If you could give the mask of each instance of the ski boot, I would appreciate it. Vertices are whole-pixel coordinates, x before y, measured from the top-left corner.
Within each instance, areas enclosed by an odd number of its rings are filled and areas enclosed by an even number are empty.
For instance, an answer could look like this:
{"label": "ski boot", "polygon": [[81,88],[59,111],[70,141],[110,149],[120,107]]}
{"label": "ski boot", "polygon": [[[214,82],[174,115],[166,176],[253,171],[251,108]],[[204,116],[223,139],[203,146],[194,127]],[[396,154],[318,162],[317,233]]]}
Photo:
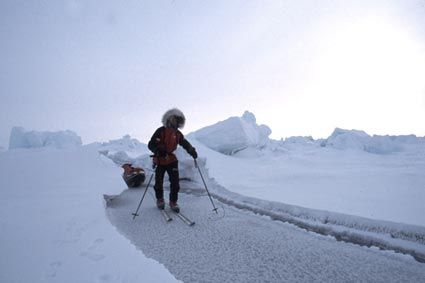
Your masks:
{"label": "ski boot", "polygon": [[180,211],[180,209],[177,203],[177,202],[170,201],[169,203],[170,209],[177,213],[181,212]]}
{"label": "ski boot", "polygon": [[164,210],[165,206],[165,204],[164,199],[157,199],[156,206],[157,204],[158,209],[163,210]]}

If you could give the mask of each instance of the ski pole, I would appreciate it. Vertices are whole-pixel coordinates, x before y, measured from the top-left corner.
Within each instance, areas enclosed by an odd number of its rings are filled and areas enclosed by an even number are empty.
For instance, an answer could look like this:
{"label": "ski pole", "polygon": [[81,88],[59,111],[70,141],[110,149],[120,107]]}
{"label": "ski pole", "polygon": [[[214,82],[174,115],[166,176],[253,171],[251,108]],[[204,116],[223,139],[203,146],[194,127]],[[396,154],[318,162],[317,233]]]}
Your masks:
{"label": "ski pole", "polygon": [[148,183],[147,184],[146,188],[140,201],[136,211],[135,213],[132,213],[133,217],[133,221],[137,215],[138,217],[138,214],[137,214],[144,198],[154,175],[154,174],[153,172],[150,178]]}
{"label": "ski pole", "polygon": [[210,200],[214,209],[212,210],[215,211],[218,215],[217,208],[215,206],[213,201],[206,184],[200,169],[197,163],[196,159],[194,159],[195,166],[198,170],[204,185]]}

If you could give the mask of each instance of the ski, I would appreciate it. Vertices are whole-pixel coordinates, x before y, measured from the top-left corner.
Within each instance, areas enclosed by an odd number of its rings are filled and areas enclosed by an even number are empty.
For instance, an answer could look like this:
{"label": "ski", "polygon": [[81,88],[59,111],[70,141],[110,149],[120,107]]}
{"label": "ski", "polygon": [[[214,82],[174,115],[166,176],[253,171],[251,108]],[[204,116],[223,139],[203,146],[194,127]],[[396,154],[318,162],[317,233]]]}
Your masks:
{"label": "ski", "polygon": [[192,226],[196,223],[192,221],[184,215],[182,213],[173,211],[181,220],[189,226]]}
{"label": "ski", "polygon": [[172,221],[172,219],[168,212],[163,209],[161,209],[161,212],[166,222]]}

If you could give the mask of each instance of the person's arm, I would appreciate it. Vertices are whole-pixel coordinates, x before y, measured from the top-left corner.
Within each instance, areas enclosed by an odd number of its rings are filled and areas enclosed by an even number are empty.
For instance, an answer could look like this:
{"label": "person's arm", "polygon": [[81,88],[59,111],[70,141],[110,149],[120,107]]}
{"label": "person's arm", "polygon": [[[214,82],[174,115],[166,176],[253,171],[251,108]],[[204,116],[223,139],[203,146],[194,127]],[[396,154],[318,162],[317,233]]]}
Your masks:
{"label": "person's arm", "polygon": [[160,140],[160,136],[162,131],[164,127],[159,127],[152,136],[148,144],[148,148],[156,155],[158,152],[158,143]]}
{"label": "person's arm", "polygon": [[197,154],[196,149],[191,145],[187,139],[185,139],[183,134],[181,132],[180,135],[179,143],[188,153],[189,154],[195,159],[196,159],[198,155]]}

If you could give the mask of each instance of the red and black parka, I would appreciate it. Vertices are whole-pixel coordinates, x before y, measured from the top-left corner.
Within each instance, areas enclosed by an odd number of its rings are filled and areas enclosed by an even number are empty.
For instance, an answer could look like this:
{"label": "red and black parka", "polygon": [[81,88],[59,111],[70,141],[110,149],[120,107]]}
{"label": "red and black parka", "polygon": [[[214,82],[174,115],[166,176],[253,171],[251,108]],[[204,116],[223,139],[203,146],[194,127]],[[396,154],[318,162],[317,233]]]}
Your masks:
{"label": "red and black parka", "polygon": [[174,152],[179,144],[181,146],[189,153],[194,150],[191,144],[187,141],[182,133],[177,129],[170,127],[162,126],[155,131],[148,144],[148,148],[154,153],[154,163],[157,165],[168,165],[172,163],[177,161],[177,158],[173,152]]}

